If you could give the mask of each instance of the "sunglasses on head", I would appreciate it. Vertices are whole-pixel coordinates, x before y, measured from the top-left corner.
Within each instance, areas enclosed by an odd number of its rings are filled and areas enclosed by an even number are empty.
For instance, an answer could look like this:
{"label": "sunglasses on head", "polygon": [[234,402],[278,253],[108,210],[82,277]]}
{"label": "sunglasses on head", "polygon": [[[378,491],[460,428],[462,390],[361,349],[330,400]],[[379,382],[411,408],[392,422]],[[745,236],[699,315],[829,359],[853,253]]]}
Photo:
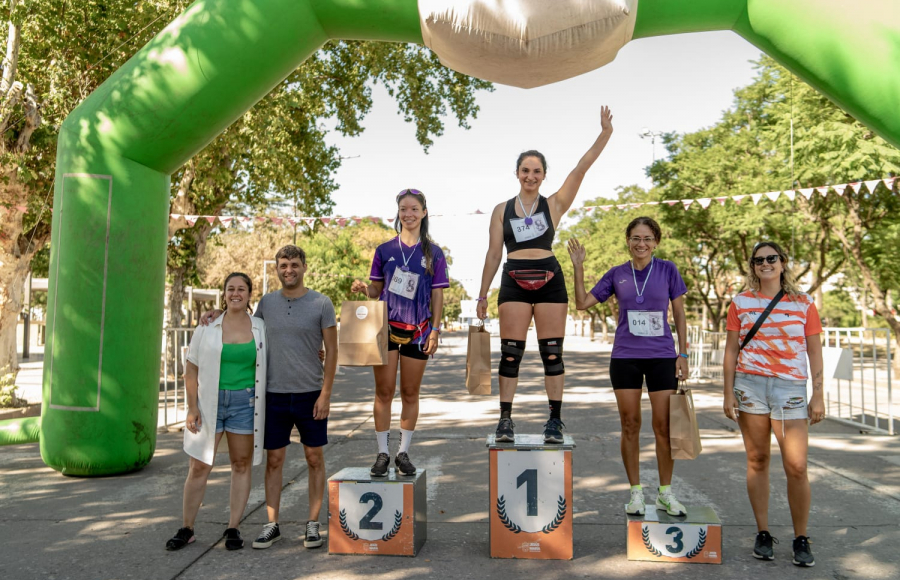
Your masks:
{"label": "sunglasses on head", "polygon": [[751,258],[752,265],[759,266],[765,262],[769,264],[774,264],[779,261],[780,261],[781,257],[777,253],[772,255],[764,256],[759,256]]}
{"label": "sunglasses on head", "polygon": [[405,189],[400,191],[397,195],[398,202],[400,198],[405,195],[410,194],[424,197],[424,193],[416,189]]}

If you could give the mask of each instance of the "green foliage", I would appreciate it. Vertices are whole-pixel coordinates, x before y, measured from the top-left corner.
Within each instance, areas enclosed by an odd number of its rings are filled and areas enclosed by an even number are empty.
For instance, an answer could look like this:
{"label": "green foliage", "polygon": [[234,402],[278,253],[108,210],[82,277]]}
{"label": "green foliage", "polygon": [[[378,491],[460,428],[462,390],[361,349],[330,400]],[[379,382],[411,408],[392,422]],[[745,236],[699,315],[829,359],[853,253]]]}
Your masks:
{"label": "green foliage", "polygon": [[0,408],[7,408],[20,407],[26,405],[25,401],[16,396],[17,388],[15,384],[15,373],[9,372],[9,366],[0,369]]}
{"label": "green foliage", "polygon": [[459,281],[451,279],[449,288],[444,289],[443,294],[444,301],[443,312],[443,319],[456,322],[461,314],[461,300],[468,300],[468,294]]}
{"label": "green foliage", "polygon": [[847,291],[842,289],[826,291],[823,295],[823,305],[820,315],[823,326],[838,327],[857,327],[861,325],[861,314],[855,302]]}

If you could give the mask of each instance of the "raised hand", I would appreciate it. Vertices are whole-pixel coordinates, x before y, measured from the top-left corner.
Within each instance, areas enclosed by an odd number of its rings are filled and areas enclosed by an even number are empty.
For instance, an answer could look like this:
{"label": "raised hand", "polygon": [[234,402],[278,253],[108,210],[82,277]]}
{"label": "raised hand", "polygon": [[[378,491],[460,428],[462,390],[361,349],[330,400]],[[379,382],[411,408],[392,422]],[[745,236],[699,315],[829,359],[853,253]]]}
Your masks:
{"label": "raised hand", "polygon": [[612,121],[613,117],[608,106],[601,106],[601,127],[604,132],[613,130]]}
{"label": "raised hand", "polygon": [[569,239],[567,246],[567,249],[573,264],[576,268],[583,266],[586,255],[586,248],[574,237]]}

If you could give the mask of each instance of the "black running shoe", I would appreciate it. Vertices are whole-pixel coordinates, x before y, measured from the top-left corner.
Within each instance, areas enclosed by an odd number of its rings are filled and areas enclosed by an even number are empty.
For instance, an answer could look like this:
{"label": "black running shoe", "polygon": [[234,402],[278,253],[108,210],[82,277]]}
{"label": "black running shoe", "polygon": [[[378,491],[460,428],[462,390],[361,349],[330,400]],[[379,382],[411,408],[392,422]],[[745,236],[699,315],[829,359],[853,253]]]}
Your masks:
{"label": "black running shoe", "polygon": [[395,465],[400,474],[407,476],[412,476],[416,475],[416,467],[411,462],[407,453],[405,452],[399,452],[395,458]]}
{"label": "black running shoe", "polygon": [[257,538],[253,541],[252,546],[255,549],[265,549],[271,546],[275,542],[281,539],[279,524],[276,521],[265,525]]}
{"label": "black running shoe", "polygon": [[224,536],[226,537],[225,546],[227,550],[236,550],[244,548],[244,542],[238,529],[236,528],[229,528],[225,530]]}
{"label": "black running shoe", "polygon": [[773,543],[778,543],[777,539],[771,536],[769,532],[764,530],[759,532],[756,536],[753,556],[758,559],[769,561],[774,560],[774,550]]}
{"label": "black running shoe", "polygon": [[388,467],[390,463],[390,456],[386,453],[379,453],[375,462],[370,471],[370,475],[374,477],[385,477],[388,471]]}
{"label": "black running shoe", "polygon": [[501,418],[496,429],[495,442],[515,442],[515,436],[514,431],[515,425],[510,418]]}
{"label": "black running shoe", "polygon": [[564,440],[563,431],[565,427],[564,423],[559,419],[555,418],[551,418],[545,423],[543,435],[545,443],[563,444]]}
{"label": "black running shoe", "polygon": [[173,551],[180,550],[189,544],[194,542],[195,538],[193,529],[188,527],[182,527],[176,532],[175,536],[168,540],[166,544],[166,550]]}
{"label": "black running shoe", "polygon": [[803,567],[811,567],[815,565],[814,557],[811,550],[809,538],[805,536],[798,536],[793,541],[793,564]]}
{"label": "black running shoe", "polygon": [[319,533],[320,523],[317,521],[311,520],[306,523],[306,534],[304,540],[304,547],[309,548],[307,549],[316,548],[322,546],[323,540]]}

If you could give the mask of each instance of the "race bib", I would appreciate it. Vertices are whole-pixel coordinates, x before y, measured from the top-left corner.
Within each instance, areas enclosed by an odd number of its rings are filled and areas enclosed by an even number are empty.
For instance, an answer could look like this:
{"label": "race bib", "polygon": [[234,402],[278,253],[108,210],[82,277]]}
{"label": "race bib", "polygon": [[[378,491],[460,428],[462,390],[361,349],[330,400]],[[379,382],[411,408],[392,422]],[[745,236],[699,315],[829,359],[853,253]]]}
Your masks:
{"label": "race bib", "polygon": [[629,310],[627,314],[628,316],[629,329],[632,335],[637,336],[646,336],[651,337],[664,336],[664,326],[667,322],[662,311],[641,311]]}
{"label": "race bib", "polygon": [[[514,218],[509,220],[517,243],[520,243],[537,238],[544,234],[549,227],[549,223],[544,213],[541,212],[531,215],[531,218]],[[532,224],[526,224],[526,219],[531,219]]]}
{"label": "race bib", "polygon": [[404,271],[397,267],[394,271],[389,288],[389,292],[410,299],[414,299],[419,281],[420,276],[416,273],[408,271]]}

